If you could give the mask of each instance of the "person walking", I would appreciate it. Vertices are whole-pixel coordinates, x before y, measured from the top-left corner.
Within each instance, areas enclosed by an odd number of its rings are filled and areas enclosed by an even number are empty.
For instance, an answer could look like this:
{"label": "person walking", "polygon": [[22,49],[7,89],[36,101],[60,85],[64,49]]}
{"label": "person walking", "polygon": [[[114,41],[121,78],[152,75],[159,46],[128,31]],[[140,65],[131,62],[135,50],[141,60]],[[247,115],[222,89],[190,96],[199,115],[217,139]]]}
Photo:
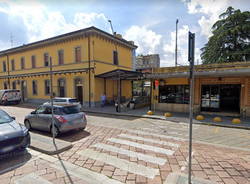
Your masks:
{"label": "person walking", "polygon": [[101,107],[104,107],[106,102],[106,96],[104,92],[101,96]]}

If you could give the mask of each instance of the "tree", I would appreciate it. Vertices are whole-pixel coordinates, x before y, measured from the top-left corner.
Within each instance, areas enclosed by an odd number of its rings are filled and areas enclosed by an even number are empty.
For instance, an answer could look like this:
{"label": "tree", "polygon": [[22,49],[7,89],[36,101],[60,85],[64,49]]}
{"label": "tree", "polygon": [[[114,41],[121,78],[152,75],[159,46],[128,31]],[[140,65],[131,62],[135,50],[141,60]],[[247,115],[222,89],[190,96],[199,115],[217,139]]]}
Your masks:
{"label": "tree", "polygon": [[226,11],[219,16],[220,20],[217,21],[212,27],[212,35],[209,40],[201,50],[201,57],[203,64],[214,63],[232,62],[239,61],[250,61],[250,11],[241,12],[238,8],[236,11],[233,7],[228,7]]}

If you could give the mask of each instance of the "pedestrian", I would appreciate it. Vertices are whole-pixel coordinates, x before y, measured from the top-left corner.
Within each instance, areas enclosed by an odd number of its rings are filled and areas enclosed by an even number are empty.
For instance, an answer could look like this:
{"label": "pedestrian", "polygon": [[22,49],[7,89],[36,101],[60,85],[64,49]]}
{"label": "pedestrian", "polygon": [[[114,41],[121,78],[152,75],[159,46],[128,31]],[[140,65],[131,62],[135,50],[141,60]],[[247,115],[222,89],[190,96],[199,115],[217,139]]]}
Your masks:
{"label": "pedestrian", "polygon": [[104,107],[106,102],[106,94],[104,92],[101,96],[101,107]]}
{"label": "pedestrian", "polygon": [[118,112],[119,111],[118,102],[116,99],[115,104],[116,112]]}

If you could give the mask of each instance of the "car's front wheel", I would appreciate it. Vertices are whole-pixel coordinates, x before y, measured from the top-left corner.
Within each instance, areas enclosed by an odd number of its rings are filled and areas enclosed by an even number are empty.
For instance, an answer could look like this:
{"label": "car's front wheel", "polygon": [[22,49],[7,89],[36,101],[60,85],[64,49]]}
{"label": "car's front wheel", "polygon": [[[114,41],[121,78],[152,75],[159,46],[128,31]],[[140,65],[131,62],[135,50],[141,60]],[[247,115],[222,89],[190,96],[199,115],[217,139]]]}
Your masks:
{"label": "car's front wheel", "polygon": [[31,130],[31,125],[29,120],[25,120],[24,123],[25,127],[29,130]]}
{"label": "car's front wheel", "polygon": [[50,132],[53,138],[53,134],[56,138],[58,136],[60,132],[58,128],[55,126],[54,129],[51,125]]}

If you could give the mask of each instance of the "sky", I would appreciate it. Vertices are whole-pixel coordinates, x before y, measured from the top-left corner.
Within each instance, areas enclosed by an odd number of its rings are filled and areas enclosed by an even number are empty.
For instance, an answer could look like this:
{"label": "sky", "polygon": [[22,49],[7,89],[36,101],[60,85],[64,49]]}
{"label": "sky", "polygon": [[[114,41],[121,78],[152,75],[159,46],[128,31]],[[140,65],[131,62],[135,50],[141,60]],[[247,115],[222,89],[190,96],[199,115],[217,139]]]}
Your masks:
{"label": "sky", "polygon": [[207,43],[208,39],[211,35],[211,26],[217,21],[220,14],[226,10],[229,6],[242,11],[249,11],[250,4],[250,0],[66,0],[0,0],[0,20],[1,24],[0,35],[0,50],[3,50],[62,34],[92,26],[94,26],[107,32],[111,33],[111,29],[108,20],[112,20],[114,31],[122,35],[124,39],[134,41],[137,46],[136,54],[160,54],[161,67],[168,66],[174,66],[175,62],[175,51],[176,19],[178,19],[178,49],[177,56],[179,65],[187,65],[188,39],[188,31],[195,33],[195,63],[201,63],[200,54],[200,49]]}

